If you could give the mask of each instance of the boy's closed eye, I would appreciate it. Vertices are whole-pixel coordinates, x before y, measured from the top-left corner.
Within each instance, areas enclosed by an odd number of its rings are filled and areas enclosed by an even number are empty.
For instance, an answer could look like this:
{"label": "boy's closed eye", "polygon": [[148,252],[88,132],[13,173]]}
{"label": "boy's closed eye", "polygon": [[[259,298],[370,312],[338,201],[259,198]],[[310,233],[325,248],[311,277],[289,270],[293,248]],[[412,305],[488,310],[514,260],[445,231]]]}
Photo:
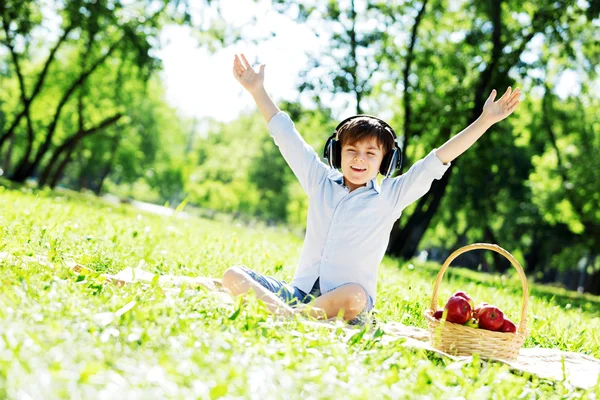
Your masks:
{"label": "boy's closed eye", "polygon": [[[371,151],[367,152],[367,155],[372,156],[377,156],[377,152],[376,154],[374,151]],[[346,150],[350,153],[354,153],[353,154],[357,151],[354,150],[356,149],[350,148]]]}

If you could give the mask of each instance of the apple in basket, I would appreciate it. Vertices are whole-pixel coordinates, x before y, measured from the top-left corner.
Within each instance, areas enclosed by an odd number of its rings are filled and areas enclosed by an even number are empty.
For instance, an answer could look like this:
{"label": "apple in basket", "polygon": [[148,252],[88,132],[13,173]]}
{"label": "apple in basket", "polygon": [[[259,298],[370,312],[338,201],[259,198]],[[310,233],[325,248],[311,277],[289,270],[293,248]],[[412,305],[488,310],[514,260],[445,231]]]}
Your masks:
{"label": "apple in basket", "polygon": [[447,312],[446,320],[453,323],[462,324],[466,323],[470,319],[472,315],[472,309],[470,304],[464,297],[452,295],[449,299],[444,308]]}
{"label": "apple in basket", "polygon": [[439,320],[442,318],[443,314],[443,310],[441,309],[436,311],[435,311],[433,315],[433,317]]}
{"label": "apple in basket", "polygon": [[501,332],[507,332],[516,333],[516,325],[511,321],[507,318],[505,318],[503,324],[499,330]]}
{"label": "apple in basket", "polygon": [[474,308],[473,314],[473,318],[478,319],[478,315],[481,308],[488,305],[488,303],[487,302],[483,302],[478,305],[478,306]]}
{"label": "apple in basket", "polygon": [[472,309],[474,308],[474,303],[472,299],[466,292],[462,291],[457,291],[451,296],[457,296],[462,297],[467,300]]}
{"label": "apple in basket", "polygon": [[504,323],[504,316],[502,311],[496,307],[491,305],[487,305],[482,307],[478,314],[478,322],[480,328],[487,329],[493,331],[499,331]]}

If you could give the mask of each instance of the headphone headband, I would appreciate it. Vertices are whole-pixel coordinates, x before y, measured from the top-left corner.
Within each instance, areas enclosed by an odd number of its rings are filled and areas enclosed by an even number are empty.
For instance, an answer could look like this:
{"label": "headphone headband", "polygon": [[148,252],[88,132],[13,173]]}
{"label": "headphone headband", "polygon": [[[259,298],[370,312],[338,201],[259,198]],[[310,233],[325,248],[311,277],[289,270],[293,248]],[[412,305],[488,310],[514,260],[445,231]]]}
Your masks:
{"label": "headphone headband", "polygon": [[394,142],[398,145],[397,137],[396,133],[390,125],[386,122],[378,117],[366,114],[361,114],[349,117],[340,122],[333,132],[336,134],[336,139],[339,140],[338,134],[340,129],[348,122],[354,119],[363,117],[367,117],[375,120],[379,122],[383,125],[384,130],[386,130],[391,133]]}

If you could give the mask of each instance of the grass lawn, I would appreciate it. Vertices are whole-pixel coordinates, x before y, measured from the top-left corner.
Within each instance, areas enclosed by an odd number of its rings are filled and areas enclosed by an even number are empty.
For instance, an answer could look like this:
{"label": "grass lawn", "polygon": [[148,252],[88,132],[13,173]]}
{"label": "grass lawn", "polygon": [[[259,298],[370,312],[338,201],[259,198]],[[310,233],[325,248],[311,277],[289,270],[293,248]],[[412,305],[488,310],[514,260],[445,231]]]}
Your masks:
{"label": "grass lawn", "polygon": [[[523,374],[510,373],[507,365],[475,361],[459,368],[447,368],[451,361],[441,360],[424,351],[407,349],[398,342],[384,344],[380,338],[353,340],[341,329],[335,330],[271,318],[257,301],[251,300],[236,314],[236,306],[224,304],[202,290],[185,288],[168,291],[156,285],[135,284],[120,288],[90,278],[77,281],[64,262],[72,259],[97,271],[114,273],[145,260],[152,273],[219,277],[231,265],[241,264],[290,281],[303,241],[281,228],[251,227],[197,218],[175,218],[143,213],[129,206],[108,204],[88,195],[66,195],[43,191],[10,190],[0,186],[0,251],[18,255],[46,254],[58,268],[54,270],[36,263],[0,263],[0,398],[215,398],[219,397],[288,398],[558,398],[600,398],[600,386],[589,392]],[[600,298],[530,284],[529,319],[530,334],[524,347],[551,347],[600,357]],[[423,312],[430,302],[432,285],[440,264],[409,264],[386,258],[380,268],[377,306],[380,321],[394,321],[425,328]],[[445,300],[455,290],[466,290],[474,299],[499,305],[517,323],[521,305],[520,281],[513,277],[493,277],[451,267],[446,275],[439,297]]]}

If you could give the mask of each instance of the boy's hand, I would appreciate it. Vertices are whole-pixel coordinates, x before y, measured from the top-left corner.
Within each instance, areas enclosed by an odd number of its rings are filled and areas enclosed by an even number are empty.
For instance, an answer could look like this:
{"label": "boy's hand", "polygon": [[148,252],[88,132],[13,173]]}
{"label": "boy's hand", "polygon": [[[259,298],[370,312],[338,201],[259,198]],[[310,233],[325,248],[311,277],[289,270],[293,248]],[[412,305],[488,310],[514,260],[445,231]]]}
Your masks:
{"label": "boy's hand", "polygon": [[261,65],[258,73],[255,72],[243,54],[241,54],[241,60],[236,53],[234,60],[233,71],[234,76],[243,87],[251,93],[257,92],[263,88],[264,82],[264,74],[265,64]]}
{"label": "boy's hand", "polygon": [[461,132],[450,139],[435,152],[442,163],[446,164],[454,160],[471,146],[494,124],[506,118],[515,110],[519,103],[520,89],[518,88],[511,92],[511,87],[508,87],[507,91],[498,101],[494,101],[496,94],[496,90],[494,89],[484,104],[482,115],[475,121]]}
{"label": "boy's hand", "polygon": [[519,87],[512,92],[510,85],[504,94],[498,101],[494,102],[496,94],[496,90],[494,89],[484,104],[482,118],[490,124],[494,124],[506,118],[515,110],[519,103],[520,94],[521,94]]}

